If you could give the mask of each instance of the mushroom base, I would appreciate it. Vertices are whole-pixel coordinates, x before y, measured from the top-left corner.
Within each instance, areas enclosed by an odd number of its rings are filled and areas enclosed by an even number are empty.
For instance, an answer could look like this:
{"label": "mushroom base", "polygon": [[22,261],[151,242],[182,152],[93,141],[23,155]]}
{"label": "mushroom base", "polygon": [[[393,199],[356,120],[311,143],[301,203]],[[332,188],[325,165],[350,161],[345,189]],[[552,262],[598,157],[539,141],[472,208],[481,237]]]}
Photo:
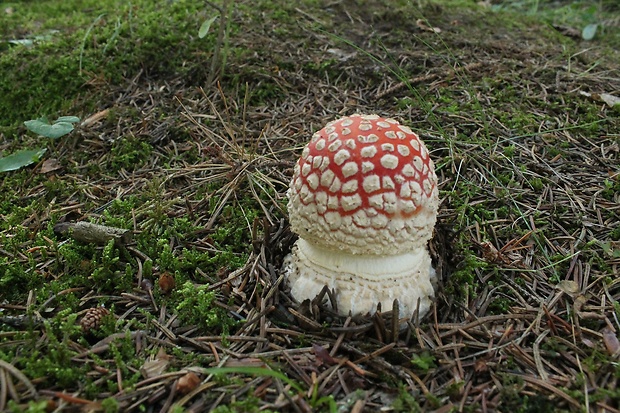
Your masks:
{"label": "mushroom base", "polygon": [[291,253],[285,260],[283,269],[290,285],[292,295],[299,303],[306,299],[314,299],[325,286],[335,291],[337,303],[337,312],[344,316],[371,313],[375,312],[379,302],[384,312],[392,309],[394,300],[398,298],[400,318],[410,318],[417,309],[420,318],[428,312],[434,292],[431,280],[436,277],[428,250],[424,247],[411,252],[395,255],[358,255],[327,249],[313,245],[302,239],[298,239]]}

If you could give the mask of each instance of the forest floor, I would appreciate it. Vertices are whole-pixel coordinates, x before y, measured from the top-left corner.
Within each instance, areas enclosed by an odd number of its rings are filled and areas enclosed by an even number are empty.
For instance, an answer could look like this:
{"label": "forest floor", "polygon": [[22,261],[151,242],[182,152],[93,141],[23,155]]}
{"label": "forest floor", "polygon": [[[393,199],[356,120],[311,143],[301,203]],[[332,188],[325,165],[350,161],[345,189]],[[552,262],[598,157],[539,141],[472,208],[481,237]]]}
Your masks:
{"label": "forest floor", "polygon": [[[547,2],[394,1],[390,7],[363,0],[285,2],[277,0],[222,2],[171,1],[70,0],[2,3],[0,22],[0,167],[9,155],[28,148],[37,152],[30,165],[0,173],[0,411],[247,412],[501,411],[505,412],[620,411],[620,57],[620,10],[615,2]],[[440,282],[430,315],[406,321],[405,329],[396,329],[390,311],[357,317],[338,317],[322,302],[308,314],[292,300],[280,268],[295,239],[287,225],[286,192],[296,159],[314,132],[338,117],[355,113],[374,113],[396,119],[422,136],[436,164],[441,198],[438,222],[430,247]],[[81,119],[70,134],[54,139],[37,136],[23,127],[24,120],[76,116]],[[84,239],[65,229],[81,221],[120,229],[112,239]]]}

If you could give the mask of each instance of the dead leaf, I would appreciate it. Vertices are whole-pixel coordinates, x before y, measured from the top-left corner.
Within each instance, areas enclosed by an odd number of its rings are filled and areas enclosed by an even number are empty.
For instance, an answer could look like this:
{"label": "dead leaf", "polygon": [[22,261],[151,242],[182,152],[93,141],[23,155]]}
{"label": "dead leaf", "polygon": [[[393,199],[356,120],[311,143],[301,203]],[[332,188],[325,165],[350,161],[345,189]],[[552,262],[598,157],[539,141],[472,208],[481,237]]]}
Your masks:
{"label": "dead leaf", "polygon": [[480,359],[475,361],[474,366],[474,371],[479,374],[487,372],[489,370],[488,359],[484,358],[485,359]]}
{"label": "dead leaf", "polygon": [[156,377],[162,374],[168,366],[171,356],[167,355],[163,349],[164,348],[160,348],[157,354],[154,359],[147,360],[140,369],[140,371],[144,378],[149,378]]}
{"label": "dead leaf", "polygon": [[581,340],[584,345],[588,347],[593,349],[597,347],[596,346],[595,343],[591,340],[587,338],[582,336]]}
{"label": "dead leaf", "polygon": [[579,293],[580,289],[578,284],[574,281],[570,280],[561,280],[556,286],[556,288],[571,296],[574,296],[575,294]]}
{"label": "dead leaf", "polygon": [[599,94],[601,100],[605,102],[608,106],[613,107],[620,104],[620,98],[610,94],[604,93]]}
{"label": "dead leaf", "polygon": [[483,257],[487,262],[492,263],[499,262],[500,260],[500,252],[491,242],[487,241],[481,244]]}
{"label": "dead leaf", "polygon": [[416,24],[421,30],[436,33],[441,33],[441,29],[437,27],[432,27],[427,24],[425,20],[421,19],[416,20]]}
{"label": "dead leaf", "polygon": [[573,307],[575,312],[579,315],[581,316],[582,314],[582,310],[583,306],[587,303],[587,298],[582,294],[576,295],[578,296],[573,295],[574,301]]}
{"label": "dead leaf", "polygon": [[327,52],[333,55],[340,61],[346,61],[356,56],[357,52],[352,52],[350,53],[338,48],[329,48],[331,49],[327,49]]}
{"label": "dead leaf", "polygon": [[323,346],[317,344],[313,344],[313,351],[317,357],[317,360],[324,364],[328,365],[332,365],[337,364],[337,362],[329,353]]}
{"label": "dead leaf", "polygon": [[603,337],[603,341],[607,350],[610,355],[615,356],[620,354],[620,342],[614,331],[612,331],[609,327],[605,327],[602,332]]}
{"label": "dead leaf", "polygon": [[57,159],[52,158],[50,159],[46,159],[43,163],[41,167],[41,173],[45,174],[62,168],[62,166],[58,161]]}
{"label": "dead leaf", "polygon": [[620,104],[620,98],[610,94],[604,93],[591,93],[582,91],[579,93],[583,96],[589,97],[596,101],[603,102],[609,106],[609,107],[613,107]]}

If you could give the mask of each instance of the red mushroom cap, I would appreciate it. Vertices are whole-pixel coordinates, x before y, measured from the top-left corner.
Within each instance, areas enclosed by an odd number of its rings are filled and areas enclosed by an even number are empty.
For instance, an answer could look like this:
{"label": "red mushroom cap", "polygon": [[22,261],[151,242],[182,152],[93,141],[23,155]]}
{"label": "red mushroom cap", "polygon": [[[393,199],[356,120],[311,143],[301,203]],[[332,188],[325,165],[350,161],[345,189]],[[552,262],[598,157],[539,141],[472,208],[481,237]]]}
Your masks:
{"label": "red mushroom cap", "polygon": [[332,122],[314,134],[310,142],[304,149],[295,170],[289,191],[289,215],[292,229],[308,242],[328,248],[335,248],[357,254],[394,254],[415,249],[430,240],[435,222],[438,205],[437,179],[433,163],[423,142],[408,127],[401,125],[395,120],[374,115],[352,115]]}

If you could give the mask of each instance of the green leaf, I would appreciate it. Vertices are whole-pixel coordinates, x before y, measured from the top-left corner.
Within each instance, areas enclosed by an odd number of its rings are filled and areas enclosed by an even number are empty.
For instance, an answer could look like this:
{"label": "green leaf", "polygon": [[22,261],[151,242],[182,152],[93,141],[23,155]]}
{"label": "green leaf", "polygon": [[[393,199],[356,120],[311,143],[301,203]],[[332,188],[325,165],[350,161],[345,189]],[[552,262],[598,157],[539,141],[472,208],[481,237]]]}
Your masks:
{"label": "green leaf", "polygon": [[80,118],[75,116],[61,116],[63,117],[59,117],[54,123],[65,122],[76,123],[80,121]]}
{"label": "green leaf", "polygon": [[202,24],[199,30],[199,38],[204,38],[208,33],[212,24],[214,23],[218,16],[214,16],[209,19],[205,20]]}
{"label": "green leaf", "polygon": [[586,26],[585,26],[582,31],[582,38],[585,40],[592,40],[595,36],[598,26],[598,24],[590,24]]}
{"label": "green leaf", "polygon": [[73,123],[79,122],[80,119],[74,116],[65,116],[59,118],[52,124],[44,117],[35,120],[31,120],[24,122],[25,126],[31,131],[42,136],[55,139],[63,136],[71,132],[74,128]]}
{"label": "green leaf", "polygon": [[0,157],[0,172],[12,171],[19,169],[23,167],[39,161],[42,155],[46,152],[46,148],[40,148],[33,150],[22,150],[14,153],[5,157]]}

